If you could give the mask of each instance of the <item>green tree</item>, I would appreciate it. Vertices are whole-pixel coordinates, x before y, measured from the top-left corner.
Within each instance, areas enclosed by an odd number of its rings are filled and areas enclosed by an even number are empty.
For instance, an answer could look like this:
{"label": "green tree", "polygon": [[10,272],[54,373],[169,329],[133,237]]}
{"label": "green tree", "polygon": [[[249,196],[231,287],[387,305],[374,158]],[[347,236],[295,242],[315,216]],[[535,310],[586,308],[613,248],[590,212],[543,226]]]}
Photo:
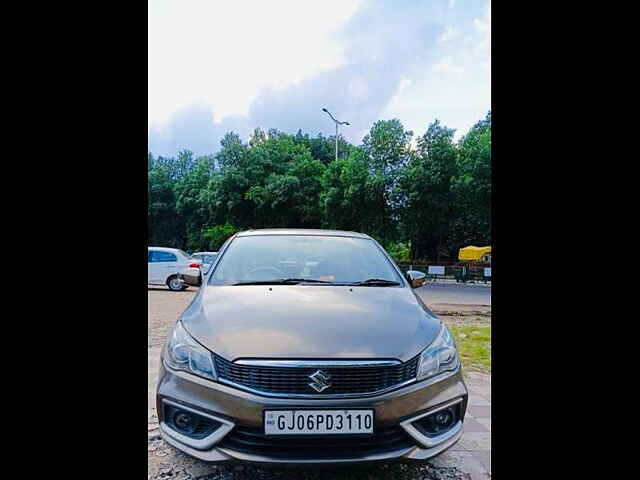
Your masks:
{"label": "green tree", "polygon": [[254,147],[266,142],[267,137],[265,133],[261,128],[257,127],[254,131],[249,140],[249,145],[250,147]]}
{"label": "green tree", "polygon": [[366,153],[362,150],[355,150],[346,158],[341,158],[329,164],[325,170],[322,179],[322,191],[320,197],[322,212],[322,224],[325,228],[367,232],[374,234],[371,227],[379,215],[375,201],[375,188],[372,171],[369,167]]}
{"label": "green tree", "polygon": [[227,168],[232,167],[238,164],[246,153],[246,147],[242,142],[238,134],[231,132],[227,132],[221,141],[221,149],[215,156],[215,160],[217,168]]}
{"label": "green tree", "polygon": [[218,251],[225,241],[240,230],[236,227],[229,224],[222,225],[216,225],[203,228],[203,237],[206,243],[204,248],[209,251]]}
{"label": "green tree", "polygon": [[321,187],[320,179],[324,166],[312,157],[308,149],[295,141],[292,136],[282,134],[273,136],[251,148],[248,156],[249,164],[245,170],[245,177],[250,179],[251,185],[243,197],[254,204],[254,225],[278,227],[305,226],[318,226],[320,222],[319,196]]}
{"label": "green tree", "polygon": [[[305,145],[309,150],[313,158],[319,161],[325,166],[335,160],[335,136],[325,137],[320,132],[316,138],[310,138],[308,134],[303,135],[300,129],[294,138],[297,143]],[[355,147],[348,142],[341,136],[338,136],[338,142],[339,158],[347,158]]]}
{"label": "green tree", "polygon": [[173,185],[169,174],[165,168],[155,166],[148,172],[148,226],[149,244],[157,246],[169,246],[177,244],[181,229],[177,215],[175,195],[173,189]]}
{"label": "green tree", "polygon": [[492,173],[491,162],[491,112],[488,112],[485,118],[474,125],[466,135],[462,137],[458,145],[457,173],[453,181],[453,189],[456,199],[456,210],[453,215],[451,238],[453,243],[451,251],[451,255],[456,255],[458,248],[471,244],[480,245],[491,245],[491,196],[492,186],[491,177]]}
{"label": "green tree", "polygon": [[397,193],[401,221],[404,230],[411,242],[411,259],[421,259],[438,260],[448,256],[447,237],[454,201],[451,185],[455,173],[457,152],[453,139],[455,131],[442,125],[437,119],[428,128],[424,135],[417,140],[417,148],[400,177]]}
{"label": "green tree", "polygon": [[405,130],[399,119],[382,120],[375,123],[360,145],[353,145],[339,137],[340,157],[335,161],[334,138],[321,135],[312,138],[300,131],[294,136],[272,128],[265,132],[257,127],[249,141],[244,144],[236,133],[228,132],[221,141],[221,147],[217,154],[197,157],[191,151],[183,150],[174,157],[148,155],[148,227],[150,244],[172,246],[189,250],[219,248],[220,239],[239,229],[273,227],[320,227],[359,231],[370,234],[400,258],[406,258],[408,248],[413,259],[455,259],[458,248],[470,244],[491,244],[491,116],[490,112],[456,143],[453,139],[454,131],[434,121],[417,141],[416,149],[411,147],[413,132]]}
{"label": "green tree", "polygon": [[271,128],[265,136],[260,129],[256,129],[254,136],[247,146],[242,145],[237,137],[225,136],[221,151],[215,156],[221,166],[219,175],[214,175],[209,183],[206,196],[211,216],[217,222],[226,222],[246,228],[277,227],[318,227],[321,223],[319,196],[321,189],[321,178],[325,166],[319,161],[314,159],[305,143],[292,136]]}
{"label": "green tree", "polygon": [[209,210],[206,203],[207,197],[207,188],[211,174],[211,159],[207,157],[199,157],[196,162],[175,184],[176,211],[184,228],[181,244],[188,251],[194,251],[201,250],[204,246],[204,240],[201,229],[209,220]]}
{"label": "green tree", "polygon": [[395,201],[394,192],[397,188],[398,180],[403,169],[411,157],[411,140],[414,132],[405,130],[401,122],[397,119],[391,120],[382,120],[375,122],[370,131],[364,138],[362,148],[368,156],[369,167],[372,177],[369,182],[369,187],[373,196],[372,200],[377,213],[371,223],[371,233],[379,239],[385,246],[397,238],[397,218],[399,205]]}

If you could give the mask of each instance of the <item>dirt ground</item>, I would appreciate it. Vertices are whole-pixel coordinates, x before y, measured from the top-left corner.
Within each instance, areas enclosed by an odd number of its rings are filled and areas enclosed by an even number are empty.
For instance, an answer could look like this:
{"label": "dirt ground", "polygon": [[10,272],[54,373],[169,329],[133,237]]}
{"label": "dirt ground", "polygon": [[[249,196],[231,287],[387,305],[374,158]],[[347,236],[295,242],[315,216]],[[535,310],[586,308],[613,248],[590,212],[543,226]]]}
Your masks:
{"label": "dirt ground", "polygon": [[166,287],[156,287],[148,286],[148,348],[155,347],[161,347],[164,343],[168,334],[179,317],[189,304],[195,295],[198,289],[193,287],[181,292],[172,292]]}
{"label": "dirt ground", "polygon": [[[154,395],[160,350],[175,322],[194,297],[198,288],[191,287],[183,292],[172,292],[164,287],[148,287],[148,340],[149,362],[148,442],[148,479],[195,480],[326,480],[438,480],[485,479],[490,478],[490,474],[481,473],[479,468],[467,468],[459,469],[450,462],[427,462],[418,465],[397,463],[359,467],[332,469],[266,469],[250,466],[219,466],[209,465],[187,456],[163,441],[159,434]],[[490,306],[435,304],[429,306],[447,323],[462,323],[470,325],[490,323],[491,315]]]}
{"label": "dirt ground", "polygon": [[461,325],[470,326],[491,325],[491,307],[483,305],[464,305],[442,304],[433,304],[431,307],[432,311],[448,325]]}

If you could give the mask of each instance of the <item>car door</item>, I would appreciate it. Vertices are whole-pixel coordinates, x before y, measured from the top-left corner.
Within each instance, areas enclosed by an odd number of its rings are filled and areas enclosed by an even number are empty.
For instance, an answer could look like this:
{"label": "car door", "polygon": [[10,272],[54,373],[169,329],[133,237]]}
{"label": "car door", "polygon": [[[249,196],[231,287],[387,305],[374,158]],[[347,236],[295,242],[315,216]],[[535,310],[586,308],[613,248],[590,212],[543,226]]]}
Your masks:
{"label": "car door", "polygon": [[149,276],[148,283],[161,284],[165,282],[166,275],[164,271],[166,263],[162,261],[165,252],[162,252],[158,250],[149,250],[149,254],[148,273]]}
{"label": "car door", "polygon": [[152,284],[159,283],[160,272],[159,271],[158,264],[156,261],[156,254],[157,252],[153,250],[148,250],[148,283]]}
{"label": "car door", "polygon": [[158,274],[159,272],[158,282],[164,284],[170,276],[177,274],[180,268],[178,256],[174,253],[165,251],[158,251],[153,259],[155,259],[154,263],[158,265]]}
{"label": "car door", "polygon": [[178,264],[178,259],[175,253],[164,251],[158,251],[154,250],[150,251],[149,262],[149,274],[150,278],[149,283],[160,284],[165,284],[169,277],[177,273],[179,267]]}

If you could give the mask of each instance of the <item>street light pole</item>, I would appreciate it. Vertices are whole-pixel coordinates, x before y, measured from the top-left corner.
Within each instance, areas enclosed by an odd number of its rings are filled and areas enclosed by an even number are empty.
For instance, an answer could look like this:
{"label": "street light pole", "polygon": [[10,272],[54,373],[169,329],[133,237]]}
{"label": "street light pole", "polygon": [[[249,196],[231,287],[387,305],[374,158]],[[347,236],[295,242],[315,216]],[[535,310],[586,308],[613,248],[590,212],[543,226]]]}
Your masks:
{"label": "street light pole", "polygon": [[338,137],[339,133],[338,128],[338,122],[336,122],[335,127],[336,127],[335,142],[335,159],[337,162],[338,156]]}
{"label": "street light pole", "polygon": [[323,111],[329,115],[330,117],[334,122],[336,127],[335,144],[335,160],[339,159],[338,158],[338,141],[339,129],[339,125],[350,125],[350,123],[345,121],[341,122],[335,119],[332,115],[326,108],[322,108],[322,112]]}

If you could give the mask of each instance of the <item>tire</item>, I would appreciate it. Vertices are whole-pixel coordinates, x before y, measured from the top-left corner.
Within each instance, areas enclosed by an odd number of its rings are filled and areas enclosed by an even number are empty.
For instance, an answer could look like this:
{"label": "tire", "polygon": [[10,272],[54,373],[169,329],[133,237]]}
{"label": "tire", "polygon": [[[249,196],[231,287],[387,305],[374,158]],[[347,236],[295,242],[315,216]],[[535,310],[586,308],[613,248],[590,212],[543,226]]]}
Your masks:
{"label": "tire", "polygon": [[177,275],[171,275],[167,280],[167,284],[168,288],[172,291],[181,291],[185,289],[184,285]]}

